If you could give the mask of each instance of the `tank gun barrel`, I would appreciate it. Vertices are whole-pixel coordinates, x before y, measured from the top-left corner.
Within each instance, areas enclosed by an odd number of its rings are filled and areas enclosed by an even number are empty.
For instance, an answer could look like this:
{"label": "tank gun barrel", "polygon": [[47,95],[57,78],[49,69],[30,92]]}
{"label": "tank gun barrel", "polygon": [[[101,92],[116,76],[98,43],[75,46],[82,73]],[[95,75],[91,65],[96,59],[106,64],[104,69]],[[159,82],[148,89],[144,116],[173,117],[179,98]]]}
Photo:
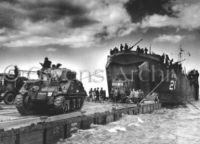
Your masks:
{"label": "tank gun barrel", "polygon": [[129,48],[129,50],[130,50],[142,41],[144,39],[139,39],[141,40],[137,41],[134,45]]}

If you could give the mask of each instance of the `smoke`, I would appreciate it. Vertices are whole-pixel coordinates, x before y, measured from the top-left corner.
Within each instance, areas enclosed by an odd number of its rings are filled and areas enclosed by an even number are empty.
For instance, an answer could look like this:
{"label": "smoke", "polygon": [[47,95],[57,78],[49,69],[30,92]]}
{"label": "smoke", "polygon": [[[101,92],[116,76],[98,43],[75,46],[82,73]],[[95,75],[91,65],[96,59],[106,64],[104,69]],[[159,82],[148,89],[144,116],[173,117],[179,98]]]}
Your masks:
{"label": "smoke", "polygon": [[130,0],[124,5],[127,11],[131,17],[132,22],[140,22],[147,16],[155,14],[161,15],[174,16],[175,16],[175,12],[172,9],[173,3],[172,5],[172,0]]}

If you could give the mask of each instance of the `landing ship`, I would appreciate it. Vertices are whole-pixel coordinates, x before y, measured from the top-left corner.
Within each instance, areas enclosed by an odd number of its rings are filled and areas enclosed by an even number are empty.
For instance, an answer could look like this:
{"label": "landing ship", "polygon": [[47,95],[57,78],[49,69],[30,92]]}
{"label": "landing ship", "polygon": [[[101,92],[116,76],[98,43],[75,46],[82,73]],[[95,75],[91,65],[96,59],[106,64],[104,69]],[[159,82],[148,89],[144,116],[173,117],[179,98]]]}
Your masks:
{"label": "landing ship", "polygon": [[122,99],[130,94],[131,89],[143,91],[145,97],[153,93],[157,93],[160,102],[166,104],[181,104],[200,99],[199,98],[199,84],[198,80],[199,74],[197,70],[193,70],[186,74],[182,67],[181,61],[174,62],[170,61],[169,57],[166,55],[162,55],[154,54],[150,52],[146,49],[140,49],[138,45],[137,50],[133,51],[132,48],[137,45],[140,41],[131,47],[128,47],[127,45],[119,50],[116,47],[107,58],[106,71],[108,87],[108,91],[111,98],[115,100],[114,91],[118,91],[118,99]]}

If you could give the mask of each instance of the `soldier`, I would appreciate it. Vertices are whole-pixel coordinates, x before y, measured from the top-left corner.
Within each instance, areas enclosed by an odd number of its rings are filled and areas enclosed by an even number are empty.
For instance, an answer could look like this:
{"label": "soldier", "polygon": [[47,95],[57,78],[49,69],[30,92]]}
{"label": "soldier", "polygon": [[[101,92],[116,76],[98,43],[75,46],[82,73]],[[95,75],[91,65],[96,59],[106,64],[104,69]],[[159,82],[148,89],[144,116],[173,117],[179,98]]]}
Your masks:
{"label": "soldier", "polygon": [[40,63],[42,67],[42,69],[47,69],[51,67],[51,63],[53,62],[49,61],[48,57],[45,57],[44,63]]}
{"label": "soldier", "polygon": [[1,89],[3,85],[3,78],[0,73],[0,95],[1,93]]}
{"label": "soldier", "polygon": [[110,55],[114,54],[113,53],[113,50],[111,48],[110,50]]}
{"label": "soldier", "polygon": [[104,96],[104,92],[103,88],[101,88],[100,93],[100,98],[103,100],[105,100]]}
{"label": "soldier", "polygon": [[146,47],[144,51],[145,51],[145,54],[148,54],[148,49]]}
{"label": "soldier", "polygon": [[16,66],[14,66],[14,78],[17,78],[19,75],[19,68]]}
{"label": "soldier", "polygon": [[171,59],[170,62],[170,66],[174,65],[173,64],[173,59]]}
{"label": "soldier", "polygon": [[63,65],[59,63],[56,65],[56,67],[57,69],[61,67]]}
{"label": "soldier", "polygon": [[140,47],[138,45],[136,50],[139,54],[140,52]]}
{"label": "soldier", "polygon": [[166,63],[165,63],[168,67],[169,63],[169,59],[170,60],[168,55],[166,55]]}
{"label": "soldier", "polygon": [[161,57],[161,62],[164,63],[165,61],[165,54],[163,52],[163,55]]}
{"label": "soldier", "polygon": [[135,89],[133,87],[133,90],[130,90],[130,95],[127,95],[126,99],[127,97],[127,102],[132,103],[135,95]]}
{"label": "soldier", "polygon": [[92,97],[93,89],[91,88],[89,92],[89,98],[91,101]]}
{"label": "soldier", "polygon": [[113,50],[113,53],[118,53],[119,51],[117,47],[116,46]]}
{"label": "soldier", "polygon": [[155,93],[154,103],[155,101],[155,103],[159,103],[159,98],[157,93]]}
{"label": "soldier", "polygon": [[122,46],[124,45],[120,44],[120,51],[122,52],[124,47]]}
{"label": "soldier", "polygon": [[100,97],[99,88],[97,88],[96,93],[96,101],[99,101],[99,95]]}
{"label": "soldier", "polygon": [[106,90],[103,90],[103,98],[105,102],[106,99]]}
{"label": "soldier", "polygon": [[54,63],[52,66],[53,71],[55,68],[56,70],[56,65]]}
{"label": "soldier", "polygon": [[124,51],[128,51],[128,47],[127,43],[125,43],[124,50]]}
{"label": "soldier", "polygon": [[113,97],[115,102],[118,100],[119,94],[119,89],[117,88],[114,89]]}
{"label": "soldier", "polygon": [[144,49],[142,47],[141,52],[143,55],[144,53]]}
{"label": "soldier", "polygon": [[94,88],[94,90],[92,92],[92,101],[95,101],[96,103],[96,88]]}
{"label": "soldier", "polygon": [[179,66],[178,62],[176,62],[173,64],[173,68],[176,70],[177,70]]}

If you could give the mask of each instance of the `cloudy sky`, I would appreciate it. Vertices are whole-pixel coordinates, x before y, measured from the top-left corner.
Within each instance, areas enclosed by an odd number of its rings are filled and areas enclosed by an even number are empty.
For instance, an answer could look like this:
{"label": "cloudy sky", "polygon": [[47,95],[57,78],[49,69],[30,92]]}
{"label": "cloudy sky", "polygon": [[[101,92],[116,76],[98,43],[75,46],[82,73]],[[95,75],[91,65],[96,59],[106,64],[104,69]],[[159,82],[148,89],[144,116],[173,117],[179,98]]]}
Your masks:
{"label": "cloudy sky", "polygon": [[[92,72],[96,69],[104,69],[109,49],[126,42],[131,46],[142,37],[141,47],[147,47],[152,46],[152,50],[156,53],[168,53],[171,58],[177,59],[178,49],[181,45],[185,52],[184,56],[186,60],[184,64],[188,70],[194,68],[200,69],[198,62],[198,58],[200,54],[200,4],[199,0],[72,0],[0,0],[0,70],[2,71],[9,64],[18,65],[20,69],[28,69],[33,66],[39,67],[39,62],[42,62],[44,57],[47,56],[55,63],[60,62],[66,67],[76,70],[88,70]],[[189,52],[192,53],[190,57],[186,54]]]}

